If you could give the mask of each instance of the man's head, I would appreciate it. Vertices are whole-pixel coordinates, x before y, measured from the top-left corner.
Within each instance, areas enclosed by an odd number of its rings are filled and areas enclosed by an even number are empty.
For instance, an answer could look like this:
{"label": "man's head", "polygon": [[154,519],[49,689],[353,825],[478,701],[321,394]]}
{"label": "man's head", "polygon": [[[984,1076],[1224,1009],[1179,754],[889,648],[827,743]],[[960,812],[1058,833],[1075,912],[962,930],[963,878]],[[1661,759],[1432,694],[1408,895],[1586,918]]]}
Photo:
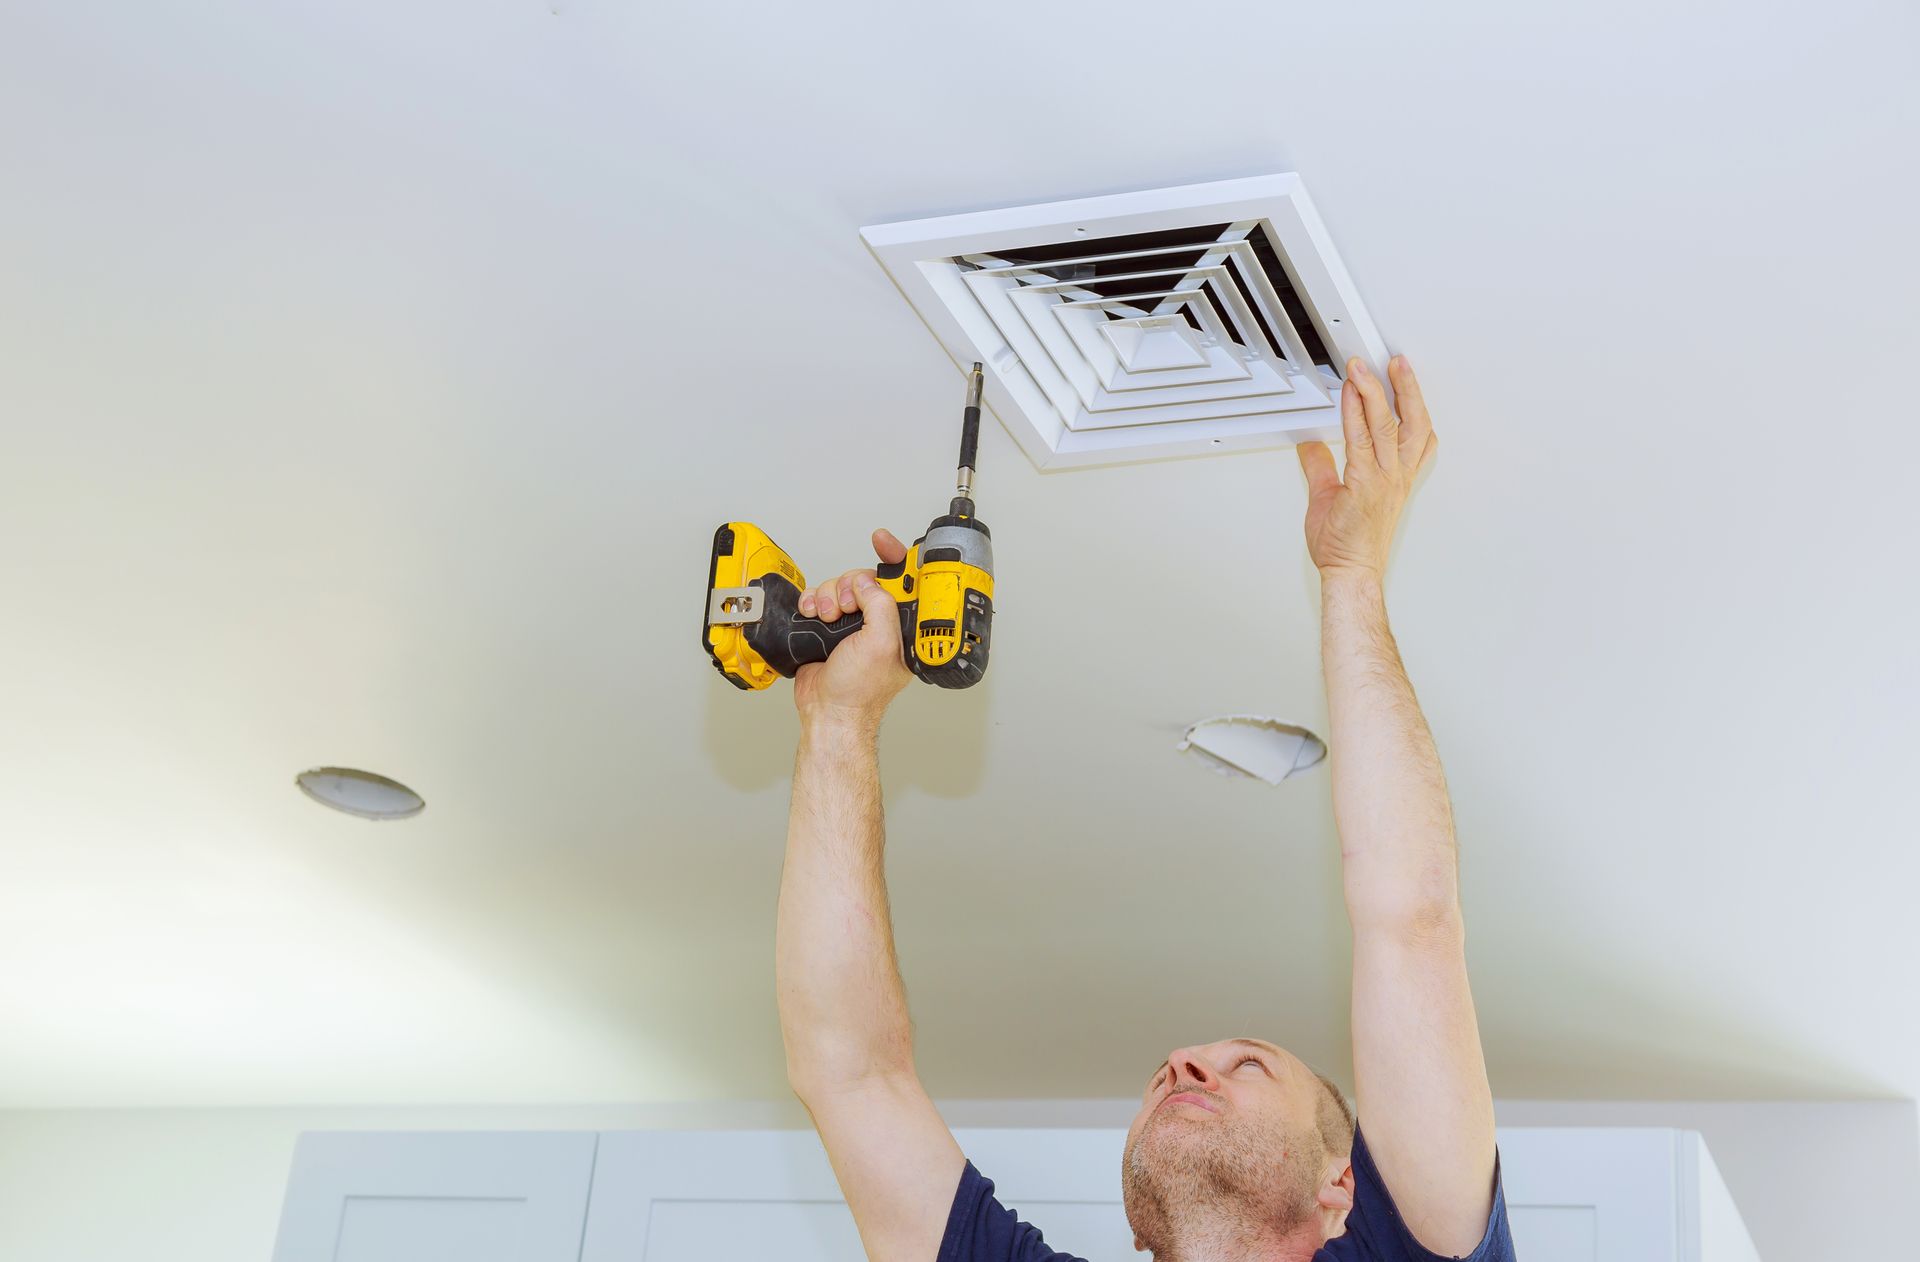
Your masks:
{"label": "man's head", "polygon": [[1195,1251],[1198,1240],[1256,1243],[1310,1237],[1314,1246],[1340,1233],[1352,1201],[1352,1115],[1336,1087],[1285,1050],[1260,1040],[1242,1038],[1175,1049],[1147,1080],[1141,1109],[1130,1126],[1123,1161],[1123,1197],[1138,1248],[1171,1257]]}

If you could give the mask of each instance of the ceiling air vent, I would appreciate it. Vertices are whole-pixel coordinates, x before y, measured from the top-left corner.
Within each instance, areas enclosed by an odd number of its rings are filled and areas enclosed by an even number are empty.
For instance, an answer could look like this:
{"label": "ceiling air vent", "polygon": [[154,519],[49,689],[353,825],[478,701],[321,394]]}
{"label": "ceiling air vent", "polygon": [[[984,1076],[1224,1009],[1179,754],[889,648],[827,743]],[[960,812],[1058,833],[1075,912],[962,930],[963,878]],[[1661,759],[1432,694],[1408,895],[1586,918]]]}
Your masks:
{"label": "ceiling air vent", "polygon": [[1047,469],[1286,445],[1306,439],[1339,439],[1338,392],[1346,360],[1355,355],[1382,369],[1385,351],[1297,175],[1284,174],[903,222],[863,228],[864,240],[956,362],[988,365],[986,401],[1039,467]]}

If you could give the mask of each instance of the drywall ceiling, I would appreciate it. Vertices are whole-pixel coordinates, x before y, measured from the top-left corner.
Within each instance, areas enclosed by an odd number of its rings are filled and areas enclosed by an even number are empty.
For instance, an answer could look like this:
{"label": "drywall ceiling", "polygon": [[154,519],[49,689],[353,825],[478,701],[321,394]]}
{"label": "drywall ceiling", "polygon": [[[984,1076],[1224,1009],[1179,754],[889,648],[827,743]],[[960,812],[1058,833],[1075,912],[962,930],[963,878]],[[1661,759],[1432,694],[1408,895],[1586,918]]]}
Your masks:
{"label": "drywall ceiling", "polygon": [[[1501,1096],[1910,1096],[1920,1091],[1912,762],[1917,598],[1911,576],[1916,155],[1911,7],[1269,5],[973,4],[962,19],[902,5],[633,6],[606,1],[159,7],[126,1],[9,7],[0,24],[0,696],[0,1104],[688,1100],[782,1093],[771,942],[794,721],[786,694],[736,694],[694,649],[694,616],[714,524],[750,516],[818,573],[858,562],[871,525],[916,530],[946,496],[961,378],[858,240],[864,223],[1281,170],[1302,172],[1384,336],[1421,368],[1445,446],[1404,523],[1389,599],[1456,793],[1475,992]],[[972,693],[909,692],[885,732],[894,909],[927,1081],[941,1097],[1124,1095],[1177,1043],[1256,1031],[1344,1075],[1347,963],[1325,777],[1228,784],[1173,752],[1187,724],[1213,713],[1269,713],[1325,730],[1299,476],[1290,451],[1042,475],[990,424],[978,489],[1000,564],[994,672]],[[420,819],[379,825],[324,812],[293,788],[296,771],[364,765],[425,794]]]}

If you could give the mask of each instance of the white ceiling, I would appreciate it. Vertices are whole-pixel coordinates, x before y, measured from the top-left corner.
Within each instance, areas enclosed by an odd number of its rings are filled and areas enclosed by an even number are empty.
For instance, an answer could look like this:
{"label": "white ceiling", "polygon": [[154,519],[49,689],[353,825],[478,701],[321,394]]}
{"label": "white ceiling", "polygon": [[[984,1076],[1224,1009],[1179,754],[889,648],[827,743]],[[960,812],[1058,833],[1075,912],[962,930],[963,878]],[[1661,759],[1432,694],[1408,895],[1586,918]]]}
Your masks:
{"label": "white ceiling", "polygon": [[[1920,1094],[1913,806],[1915,346],[1916,14],[1909,4],[1302,5],[970,4],[964,21],[903,4],[633,6],[604,0],[157,6],[113,1],[9,7],[0,21],[0,767],[0,1104],[683,1100],[782,1093],[771,942],[793,724],[788,698],[728,689],[694,647],[696,600],[715,523],[750,516],[820,574],[858,562],[872,524],[917,531],[947,495],[960,378],[857,239],[866,222],[1281,170],[1301,171],[1386,339],[1421,368],[1446,446],[1407,518],[1389,595],[1456,792],[1475,987],[1498,1095],[1812,1097]],[[1172,752],[1182,726],[1212,712],[1274,712],[1325,729],[1299,477],[1290,451],[1042,476],[990,425],[979,487],[1001,571],[993,674],[971,694],[907,693],[886,733],[893,903],[928,1085],[940,1096],[1124,1096],[1172,1044],[1255,1031],[1345,1075],[1346,962],[1326,780],[1225,784]],[[329,762],[401,777],[430,802],[417,821],[376,826],[316,809],[291,776]]]}

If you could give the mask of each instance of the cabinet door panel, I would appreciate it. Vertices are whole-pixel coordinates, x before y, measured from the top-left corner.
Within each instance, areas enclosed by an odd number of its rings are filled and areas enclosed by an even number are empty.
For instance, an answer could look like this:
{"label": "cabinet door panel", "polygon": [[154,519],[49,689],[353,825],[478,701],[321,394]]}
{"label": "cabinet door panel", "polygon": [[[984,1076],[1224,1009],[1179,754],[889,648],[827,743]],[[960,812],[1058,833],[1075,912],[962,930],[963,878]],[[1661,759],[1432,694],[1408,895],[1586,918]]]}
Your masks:
{"label": "cabinet door panel", "polygon": [[1597,1210],[1591,1206],[1509,1206],[1509,1218],[1516,1254],[1530,1262],[1599,1262]]}
{"label": "cabinet door panel", "polygon": [[297,1145],[274,1256],[275,1262],[578,1262],[598,1137],[591,1133],[445,1133],[309,1133]]}
{"label": "cabinet door panel", "polygon": [[351,1195],[345,1202],[335,1254],[339,1262],[411,1262],[430,1257],[460,1258],[467,1262],[516,1262],[526,1251],[527,1214],[525,1201],[460,1198],[376,1198]]}
{"label": "cabinet door panel", "polygon": [[1694,1262],[1678,1250],[1678,1214],[1683,1191],[1677,1184],[1676,1147],[1686,1140],[1684,1131],[1644,1128],[1512,1128],[1499,1131],[1502,1173],[1517,1256],[1537,1262]]}
{"label": "cabinet door panel", "polygon": [[[719,1256],[777,1256],[784,1262],[838,1262],[863,1256],[856,1228],[817,1138],[812,1132],[628,1132],[603,1135],[583,1262],[687,1262]],[[1022,1216],[1038,1225],[1054,1246],[1099,1262],[1138,1262],[1119,1197],[1119,1156],[1125,1133],[1105,1130],[957,1131],[961,1146]]]}
{"label": "cabinet door panel", "polygon": [[710,1201],[654,1200],[642,1248],[634,1256],[653,1262],[709,1262],[718,1255],[780,1259],[784,1262],[817,1259],[858,1259],[864,1254],[852,1216],[843,1203],[714,1200]]}

